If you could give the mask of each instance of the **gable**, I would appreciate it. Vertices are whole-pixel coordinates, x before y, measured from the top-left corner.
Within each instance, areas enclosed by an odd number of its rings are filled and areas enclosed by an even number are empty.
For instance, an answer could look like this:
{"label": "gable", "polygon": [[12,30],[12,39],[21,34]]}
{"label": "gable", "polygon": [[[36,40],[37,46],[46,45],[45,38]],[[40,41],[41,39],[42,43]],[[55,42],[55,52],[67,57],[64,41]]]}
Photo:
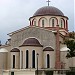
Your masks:
{"label": "gable", "polygon": [[30,37],[34,37],[38,39],[38,41],[42,44],[40,45],[47,46],[53,46],[51,47],[55,48],[55,36],[53,32],[46,29],[41,28],[37,27],[30,27],[28,28],[23,30],[16,33],[11,36],[11,44],[13,47],[20,46],[23,42],[24,40]]}

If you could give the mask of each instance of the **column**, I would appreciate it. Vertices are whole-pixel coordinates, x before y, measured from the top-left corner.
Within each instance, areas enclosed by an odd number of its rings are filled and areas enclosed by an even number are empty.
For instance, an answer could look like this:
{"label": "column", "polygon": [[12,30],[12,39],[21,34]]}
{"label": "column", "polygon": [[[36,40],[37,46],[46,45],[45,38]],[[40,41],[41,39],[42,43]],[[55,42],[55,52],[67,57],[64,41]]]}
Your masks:
{"label": "column", "polygon": [[60,48],[59,35],[59,25],[57,25],[56,30],[57,30],[56,37],[56,54],[55,67],[56,69],[60,69],[61,65],[60,64]]}

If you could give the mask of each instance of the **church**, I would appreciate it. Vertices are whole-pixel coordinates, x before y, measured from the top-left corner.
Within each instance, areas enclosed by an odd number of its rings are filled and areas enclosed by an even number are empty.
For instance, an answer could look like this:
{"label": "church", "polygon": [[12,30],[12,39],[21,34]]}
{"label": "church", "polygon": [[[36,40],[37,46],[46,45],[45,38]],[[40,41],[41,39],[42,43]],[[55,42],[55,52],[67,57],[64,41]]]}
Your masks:
{"label": "church", "polygon": [[7,34],[11,37],[9,38],[5,45],[0,45],[0,50],[3,50],[3,52],[0,52],[0,75],[66,75],[66,72],[70,70],[69,67],[74,67],[75,65],[75,58],[69,59],[66,58],[67,52],[69,49],[64,43],[65,37],[67,37],[68,33],[68,18],[62,11],[57,8],[53,6],[49,6],[49,3],[48,6],[45,6],[37,9],[37,10],[33,15],[33,16],[29,18],[30,25],[21,29],[20,29]]}

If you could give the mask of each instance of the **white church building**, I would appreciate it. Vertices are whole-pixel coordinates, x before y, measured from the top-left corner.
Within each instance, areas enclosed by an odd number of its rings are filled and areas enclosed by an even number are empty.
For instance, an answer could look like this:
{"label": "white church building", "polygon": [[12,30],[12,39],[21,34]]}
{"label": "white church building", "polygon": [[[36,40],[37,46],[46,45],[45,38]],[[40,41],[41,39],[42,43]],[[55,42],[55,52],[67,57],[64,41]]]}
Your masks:
{"label": "white church building", "polygon": [[70,70],[69,67],[74,67],[75,65],[74,61],[75,62],[74,58],[68,59],[66,57],[67,53],[68,52],[66,51],[70,49],[64,44],[64,40],[66,36],[68,33],[68,18],[62,11],[55,7],[51,6],[46,6],[39,8],[33,15],[33,16],[29,18],[30,24],[29,26],[23,28],[12,32],[8,34],[10,37],[5,45],[1,45],[0,48],[0,50],[4,50],[3,51],[7,50],[7,52],[0,52],[0,75],[66,75],[66,72]]}

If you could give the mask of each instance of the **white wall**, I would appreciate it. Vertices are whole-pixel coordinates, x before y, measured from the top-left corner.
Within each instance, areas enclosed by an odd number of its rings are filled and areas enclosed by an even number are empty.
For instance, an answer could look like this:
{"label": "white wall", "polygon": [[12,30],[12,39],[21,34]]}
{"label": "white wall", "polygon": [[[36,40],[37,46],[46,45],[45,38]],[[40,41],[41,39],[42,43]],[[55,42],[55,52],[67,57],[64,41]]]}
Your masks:
{"label": "white wall", "polygon": [[44,51],[44,56],[43,57],[44,63],[43,61],[44,65],[44,68],[47,68],[47,54],[51,55],[50,56],[50,68],[54,68],[55,66],[55,55],[54,51]]}
{"label": "white wall", "polygon": [[42,47],[32,47],[34,46],[30,47],[32,46],[26,46],[28,47],[24,46],[26,47],[21,47],[20,50],[23,51],[23,61],[22,59],[23,63],[22,65],[25,70],[26,66],[26,50],[30,51],[29,52],[29,63],[27,64],[29,64],[28,68],[32,68],[32,51],[35,50],[35,69],[37,66],[37,62],[36,57],[37,59],[36,54],[38,53],[39,54],[38,59],[38,68],[42,68],[43,64],[42,66],[43,59],[42,61],[43,57],[42,53],[43,55],[42,51]]}
{"label": "white wall", "polygon": [[35,75],[35,71],[17,71],[13,73],[15,74],[13,75]]}
{"label": "white wall", "polygon": [[[66,20],[69,20],[65,17],[59,16],[35,16],[37,17],[32,17],[30,20],[32,24],[32,22],[35,18],[36,22],[36,26],[38,26],[39,19],[40,21],[40,26],[43,26],[41,24],[41,20],[44,19],[45,21],[45,27],[52,27],[52,24],[50,22],[50,18],[57,18],[58,20],[58,24],[60,28],[61,26],[60,27],[61,23],[60,25],[60,19],[63,18],[65,22],[66,25]],[[55,20],[55,25],[57,23]]]}
{"label": "white wall", "polygon": [[18,52],[11,52],[11,70],[13,67],[13,55],[15,55],[15,68],[18,68],[16,69],[20,68],[20,53]]}
{"label": "white wall", "polygon": [[19,70],[15,69],[17,70],[4,71],[3,74],[4,75],[11,75],[11,72],[14,72],[14,75],[35,75],[35,70]]}

